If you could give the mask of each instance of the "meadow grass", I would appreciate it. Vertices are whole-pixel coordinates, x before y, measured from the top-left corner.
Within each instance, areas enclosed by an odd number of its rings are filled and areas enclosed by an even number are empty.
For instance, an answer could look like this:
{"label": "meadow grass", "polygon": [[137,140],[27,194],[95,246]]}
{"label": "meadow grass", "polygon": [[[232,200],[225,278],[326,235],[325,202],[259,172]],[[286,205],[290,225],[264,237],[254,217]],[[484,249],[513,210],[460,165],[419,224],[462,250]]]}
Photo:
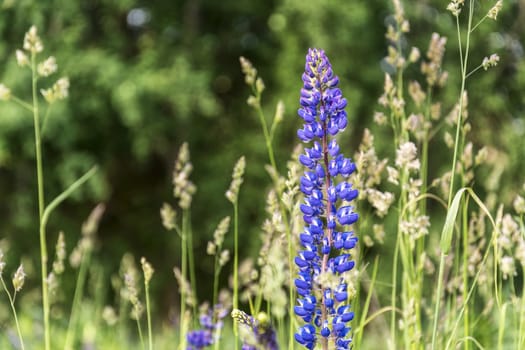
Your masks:
{"label": "meadow grass", "polygon": [[[356,314],[352,324],[352,346],[357,349],[525,349],[525,222],[525,182],[511,203],[502,203],[496,187],[487,186],[478,192],[479,169],[495,168],[494,151],[473,144],[468,133],[477,125],[468,112],[468,89],[475,86],[475,76],[496,65],[500,57],[489,52],[483,62],[470,62],[472,33],[487,20],[496,20],[502,4],[499,0],[487,7],[473,0],[451,2],[447,8],[457,25],[458,72],[445,72],[443,62],[447,39],[434,32],[426,51],[401,45],[410,34],[410,25],[400,0],[393,0],[393,21],[387,24],[388,56],[383,60],[388,67],[374,120],[378,130],[391,136],[391,154],[377,154],[373,131],[366,129],[353,158],[358,171],[349,178],[359,193],[356,209],[361,220],[353,225],[360,242],[357,247],[349,249],[357,266],[344,278],[349,287],[347,300]],[[35,27],[30,28],[16,57],[21,69],[31,69],[32,101],[26,102],[16,97],[6,86],[0,84],[0,99],[13,102],[32,113],[34,123],[41,274],[39,287],[28,288],[22,263],[16,272],[0,250],[0,280],[12,321],[0,335],[0,348],[31,349],[184,349],[188,348],[247,349],[303,348],[293,339],[303,323],[295,314],[297,266],[293,262],[302,248],[298,237],[304,230],[300,205],[306,200],[300,190],[302,145],[297,146],[285,166],[277,164],[274,149],[275,133],[284,116],[284,106],[278,102],[273,118],[268,118],[263,107],[264,82],[249,59],[240,58],[241,68],[251,92],[248,102],[260,122],[270,164],[264,169],[272,181],[265,200],[267,216],[261,227],[259,256],[239,262],[239,216],[243,209],[239,196],[247,162],[244,154],[233,167],[232,181],[224,196],[232,206],[232,215],[221,220],[206,249],[213,258],[214,272],[212,298],[208,302],[197,299],[199,286],[193,243],[191,206],[196,187],[191,180],[192,167],[189,144],[182,144],[173,170],[173,199],[178,205],[164,203],[160,212],[163,225],[180,243],[180,265],[173,269],[181,299],[176,319],[171,323],[156,319],[151,306],[150,282],[156,275],[171,273],[162,267],[153,267],[145,256],[139,261],[129,254],[123,257],[120,271],[107,283],[107,274],[93,253],[96,232],[105,208],[97,205],[83,225],[81,239],[70,254],[70,263],[76,270],[76,285],[70,309],[52,316],[54,300],[64,268],[66,252],[63,233],[58,237],[54,261],[50,262],[46,226],[52,212],[97,171],[95,166],[48,203],[44,197],[45,189],[41,143],[47,113],[53,104],[66,97],[69,81],[62,77],[49,89],[40,88],[39,79],[58,70],[53,57],[39,62],[44,47]],[[461,75],[457,101],[451,107],[435,98],[447,85],[449,74]],[[430,178],[434,150],[449,154],[450,163],[438,177]],[[219,280],[232,256],[231,284],[221,290]],[[316,349],[336,348],[331,337],[316,344]],[[233,234],[233,253],[223,246],[227,234]],[[115,300],[107,301],[103,290],[114,289]],[[46,112],[42,114],[42,98],[46,104]],[[419,71],[415,78],[409,71]],[[318,324],[315,332],[323,332]]]}

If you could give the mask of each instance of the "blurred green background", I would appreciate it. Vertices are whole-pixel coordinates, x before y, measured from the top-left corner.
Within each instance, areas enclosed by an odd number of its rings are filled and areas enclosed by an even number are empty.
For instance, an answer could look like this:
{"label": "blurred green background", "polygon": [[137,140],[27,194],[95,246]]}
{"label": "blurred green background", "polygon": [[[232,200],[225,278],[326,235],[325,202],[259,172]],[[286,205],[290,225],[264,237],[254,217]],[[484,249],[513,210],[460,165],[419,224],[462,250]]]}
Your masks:
{"label": "blurred green background", "polygon": [[[304,58],[308,47],[321,47],[327,52],[348,102],[349,130],[341,141],[347,154],[353,154],[360,141],[364,127],[375,129],[377,149],[384,156],[393,156],[388,130],[375,128],[372,118],[382,91],[386,51],[385,24],[392,20],[392,5],[389,1],[221,0],[156,1],[108,0],[52,1],[4,0],[0,12],[0,81],[10,87],[17,96],[30,100],[30,72],[17,66],[14,51],[22,46],[24,33],[35,23],[44,42],[44,55],[55,55],[61,74],[71,78],[70,98],[53,106],[44,134],[43,151],[48,201],[94,164],[100,164],[99,174],[54,213],[49,225],[49,246],[53,248],[59,230],[64,230],[69,251],[77,243],[82,223],[96,203],[103,201],[108,205],[98,233],[97,258],[108,277],[117,271],[121,256],[126,252],[147,257],[158,272],[153,282],[159,306],[172,303],[177,297],[171,270],[179,261],[179,238],[164,230],[158,213],[163,202],[176,203],[172,196],[171,173],[179,145],[189,142],[194,171],[191,178],[198,188],[192,207],[194,243],[198,257],[197,275],[204,281],[212,280],[212,259],[205,256],[206,244],[219,220],[233,211],[224,196],[235,161],[243,154],[247,159],[247,172],[240,196],[242,256],[254,255],[264,214],[265,193],[271,182],[263,166],[268,163],[264,140],[256,115],[245,102],[250,93],[239,68],[239,55],[251,59],[267,85],[262,101],[269,117],[273,114],[276,102],[283,99],[286,107],[285,118],[274,141],[281,172],[297,140],[295,131],[301,122],[296,115]],[[470,137],[478,148],[488,143],[504,153],[505,171],[499,181],[504,200],[510,201],[513,190],[523,183],[525,168],[525,66],[524,60],[525,0],[507,0],[497,22],[488,21],[473,34],[471,62],[478,63],[495,51],[502,57],[499,65],[488,72],[476,74],[469,81],[469,116],[473,129]],[[36,186],[32,116],[13,103],[0,103],[0,237],[10,244],[6,257],[15,265],[22,255],[35,264],[29,278],[37,283],[39,271]],[[437,92],[446,114],[452,107],[459,91],[459,62],[453,17],[445,11],[446,1],[422,1],[404,4],[412,28],[402,44],[405,51],[416,45],[425,54],[432,31],[448,37],[445,67],[450,73],[448,87]],[[431,170],[440,175],[442,165],[450,162],[442,152],[443,142],[431,143]],[[203,282],[198,292],[201,298],[209,297],[210,286]],[[406,74],[420,78],[419,70],[414,65]],[[489,8],[493,2],[481,1],[481,8]],[[52,84],[54,76],[41,82]]]}

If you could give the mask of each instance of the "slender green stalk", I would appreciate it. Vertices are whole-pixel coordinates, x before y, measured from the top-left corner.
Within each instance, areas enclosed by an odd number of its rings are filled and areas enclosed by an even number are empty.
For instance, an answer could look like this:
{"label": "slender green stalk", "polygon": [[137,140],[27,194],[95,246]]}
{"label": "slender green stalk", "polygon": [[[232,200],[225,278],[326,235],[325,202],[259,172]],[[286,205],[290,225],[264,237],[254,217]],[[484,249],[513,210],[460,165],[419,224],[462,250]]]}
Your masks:
{"label": "slender green stalk", "polygon": [[[463,206],[462,215],[462,224],[463,252],[462,274],[463,282],[463,290],[462,292],[465,303],[464,328],[464,332],[463,337],[467,339],[470,335],[470,328],[469,305],[466,301],[467,295],[469,278],[468,271],[468,265],[469,267],[468,258],[468,247],[469,243],[468,230],[468,197],[467,197]],[[464,346],[464,350],[470,350],[470,342],[466,341]]]}
{"label": "slender green stalk", "polygon": [[137,314],[136,321],[139,337],[139,339],[141,344],[141,348],[144,350],[145,350],[145,345],[143,337],[140,323],[138,315]]}
{"label": "slender green stalk", "polygon": [[440,257],[439,269],[438,276],[436,294],[436,298],[434,312],[434,318],[432,338],[432,344],[431,349],[434,350],[436,349],[437,333],[437,328],[439,313],[440,302],[441,296],[441,291],[443,288],[443,279],[445,267],[445,263],[446,255],[442,253]]}
{"label": "slender green stalk", "polygon": [[[425,130],[425,132],[422,143],[421,162],[420,176],[422,183],[420,193],[427,193],[428,179],[428,156],[429,144],[431,136],[429,130]],[[425,123],[431,119],[430,115],[431,113],[432,95],[432,91],[431,86],[428,86],[426,94],[425,111],[424,113]],[[422,200],[420,205],[421,215],[426,215],[426,206],[427,202],[426,200]],[[421,250],[417,252],[421,255]]]}
{"label": "slender green stalk", "polygon": [[[218,286],[220,271],[221,270],[217,268],[219,258],[218,257],[216,253],[215,258],[214,278],[213,301],[212,307],[217,304],[218,292]],[[220,340],[220,329],[216,329],[215,334],[216,338],[214,339],[217,339],[214,344],[214,350],[219,350]],[[214,322],[216,321],[214,318]]]}
{"label": "slender green stalk", "polygon": [[38,77],[36,63],[36,53],[32,51],[31,56],[32,84],[32,96],[35,143],[35,149],[37,172],[38,202],[39,213],[40,235],[41,272],[42,294],[44,330],[44,344],[45,350],[51,350],[50,336],[49,311],[50,306],[49,301],[48,285],[46,280],[48,275],[47,266],[48,257],[47,252],[46,235],[42,220],[45,205],[44,190],[44,179],[42,162],[41,141],[39,110],[37,87]]}
{"label": "slender green stalk", "polygon": [[[18,319],[17,314],[14,303],[14,299],[8,289],[2,276],[0,274],[0,280],[5,291],[8,297],[10,305],[13,315],[15,321],[15,325],[16,327],[21,349],[25,350],[24,342],[23,339]],[[15,293],[16,296],[16,290],[14,293]]]}
{"label": "slender green stalk", "polygon": [[392,310],[390,324],[391,340],[390,349],[395,350],[396,338],[396,313],[395,313],[397,301],[397,281],[398,263],[400,240],[400,235],[398,234],[396,238],[396,243],[394,251],[392,267],[392,285],[391,298]]}
{"label": "slender green stalk", "polygon": [[220,275],[219,256],[221,247],[219,246],[214,257],[214,277],[213,290],[213,294],[212,305],[216,305],[218,300],[219,280]]}
{"label": "slender green stalk", "polygon": [[502,350],[503,348],[503,342],[505,330],[506,312],[508,304],[506,302],[501,309],[500,315],[497,316],[499,316],[498,335],[498,339],[497,348],[498,350]]}
{"label": "slender green stalk", "polygon": [[267,124],[265,115],[260,105],[261,96],[260,92],[256,91],[254,86],[254,92],[258,101],[259,101],[258,105],[256,108],[257,114],[261,123],[265,140],[267,151],[271,166],[277,171],[273,148],[270,135]]}
{"label": "slender green stalk", "polygon": [[[187,219],[186,210],[184,210],[182,218],[181,245],[181,270],[182,278],[183,282],[187,280],[187,241],[186,243],[187,235]],[[186,333],[185,321],[186,307],[186,291],[183,290],[182,286],[179,286],[180,290],[181,299],[180,310],[180,332],[179,349],[184,350],[186,347]]]}
{"label": "slender green stalk", "polygon": [[24,101],[13,95],[10,96],[11,100],[12,100],[18,104],[22,107],[33,113],[33,106],[30,104]]}
{"label": "slender green stalk", "polygon": [[64,350],[70,350],[74,348],[74,343],[76,339],[76,332],[79,319],[79,313],[82,303],[83,296],[84,292],[84,288],[87,275],[88,268],[90,264],[91,253],[89,249],[83,252],[82,258],[76,283],[72,307],[68,324],[65,343]]}
{"label": "slender green stalk", "polygon": [[[194,302],[193,303],[193,314],[196,315],[198,314],[197,287],[196,283],[195,266],[194,256],[193,249],[193,243],[190,218],[191,218],[190,209],[186,209],[185,212],[187,216],[187,230],[186,239],[188,247],[188,264],[191,290]],[[194,317],[194,326],[197,326],[197,319],[198,318]]]}
{"label": "slender green stalk", "polygon": [[152,335],[151,314],[150,302],[149,291],[149,282],[144,278],[145,293],[146,303],[147,324],[148,326],[148,340],[149,350],[153,350],[153,339]]}
{"label": "slender green stalk", "polygon": [[295,256],[292,245],[291,229],[290,228],[286,217],[285,217],[287,239],[288,249],[288,262],[290,274],[289,301],[289,313],[290,317],[289,324],[289,332],[288,337],[289,341],[288,345],[288,349],[293,350],[294,348],[294,339],[295,327],[293,315],[294,315],[294,303],[295,297],[294,299],[293,276],[293,263],[292,257]]}
{"label": "slender green stalk", "polygon": [[465,51],[463,56],[462,50],[461,33],[460,35],[459,21],[456,22],[457,26],[458,38],[461,62],[461,85],[459,97],[458,113],[454,149],[454,153],[452,163],[451,178],[450,189],[449,187],[448,206],[451,203],[454,191],[454,182],[456,167],[456,161],[457,157],[460,152],[459,148],[460,144],[459,140],[460,138],[460,133],[462,125],[462,114],[464,99],[464,95],[466,83],[466,73],[468,66],[468,60],[470,44],[470,35],[471,31],[474,6],[474,0],[469,0],[469,11],[468,26],[466,38]]}
{"label": "slender green stalk", "polygon": [[[516,349],[520,349],[524,347],[525,345],[525,298],[523,295],[520,300],[520,318],[518,328],[518,336],[516,340],[518,343],[516,347]],[[522,281],[523,284],[521,290],[525,292],[525,278],[523,278]],[[521,269],[524,273],[525,271],[525,265],[521,265]]]}
{"label": "slender green stalk", "polygon": [[[454,183],[456,168],[456,162],[459,152],[460,143],[459,141],[462,124],[462,113],[464,100],[463,98],[465,90],[468,64],[468,60],[470,44],[470,36],[472,25],[474,6],[473,0],[469,0],[469,4],[468,25],[466,39],[465,50],[463,54],[463,48],[458,16],[456,16],[456,26],[458,39],[461,71],[461,86],[459,96],[458,111],[454,149],[453,159],[452,160],[451,179],[448,198],[448,205],[449,211],[452,202],[454,190]],[[441,297],[442,283],[441,279],[444,267],[444,262],[445,256],[443,252],[441,253],[440,270],[440,274],[438,282],[438,287],[436,293],[436,301],[435,306],[432,339],[432,349],[435,349],[437,332],[437,326],[439,315],[439,310]]]}
{"label": "slender green stalk", "polygon": [[[294,338],[295,329],[294,316],[294,304],[295,296],[294,298],[293,263],[293,256],[295,256],[293,249],[291,231],[286,210],[282,202],[279,201],[280,210],[285,226],[287,241],[288,254],[289,280],[289,315],[290,319],[289,326],[289,335],[288,350],[293,350],[295,345]],[[272,129],[269,133],[264,113],[260,104],[261,98],[261,92],[258,91],[255,86],[251,86],[258,102],[255,106],[263,131],[268,155],[272,167],[277,173],[277,169],[272,142],[272,137],[275,131],[276,122],[272,123]],[[279,186],[276,185],[275,188],[279,198],[282,198],[282,192]]]}
{"label": "slender green stalk", "polygon": [[[238,298],[239,300],[238,291],[238,287],[239,289],[238,282],[238,200],[233,202],[234,214],[234,265],[233,270],[234,268],[233,275],[233,309],[238,309]],[[238,333],[238,326],[237,322],[234,322],[234,333],[236,337],[235,342],[235,350],[238,350],[239,344],[237,337]]]}
{"label": "slender green stalk", "polygon": [[354,344],[357,349],[360,349],[362,341],[363,335],[366,319],[374,290],[375,283],[377,279],[377,274],[379,262],[379,256],[376,256],[373,267],[372,274],[370,281],[366,298],[364,305],[361,310],[361,314],[358,327],[359,331],[356,335],[354,339]]}

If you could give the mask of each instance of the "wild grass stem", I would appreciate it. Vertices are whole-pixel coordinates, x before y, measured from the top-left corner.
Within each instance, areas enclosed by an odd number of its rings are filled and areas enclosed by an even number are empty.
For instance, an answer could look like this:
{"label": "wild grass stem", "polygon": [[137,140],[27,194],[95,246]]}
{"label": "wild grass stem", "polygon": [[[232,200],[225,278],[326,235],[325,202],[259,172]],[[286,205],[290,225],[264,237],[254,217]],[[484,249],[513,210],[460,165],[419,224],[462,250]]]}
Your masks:
{"label": "wild grass stem", "polygon": [[84,293],[84,288],[87,276],[88,269],[91,259],[91,253],[89,249],[87,249],[82,252],[82,257],[76,282],[73,300],[72,304],[72,308],[69,319],[64,347],[64,350],[70,350],[74,349],[74,344],[76,340],[76,335],[77,327],[79,319],[79,313],[82,305],[82,301]]}
{"label": "wild grass stem", "polygon": [[[262,84],[262,80],[259,79],[250,84],[255,102],[250,105],[255,109],[262,127],[267,151],[271,167],[272,167],[277,174],[278,170],[276,163],[272,141],[277,125],[280,121],[277,113],[272,123],[271,130],[269,131],[264,112],[261,106]],[[285,227],[287,241],[289,276],[289,309],[290,321],[289,319],[288,349],[293,350],[295,345],[294,339],[295,327],[293,315],[294,315],[294,292],[293,272],[294,270],[293,257],[295,254],[293,250],[291,230],[286,209],[281,201],[279,201],[279,206]],[[275,187],[279,198],[282,198],[283,192],[276,182]],[[243,59],[241,59],[241,65],[243,65]],[[278,104],[278,110],[280,107]]]}
{"label": "wild grass stem", "polygon": [[[193,301],[193,314],[198,315],[197,285],[195,271],[195,265],[193,249],[193,233],[191,229],[191,216],[189,208],[185,210],[187,217],[187,221],[188,223],[187,228],[186,239],[188,247],[188,261],[189,275],[192,297]],[[197,327],[198,323],[197,319],[198,318],[194,317],[194,327]]]}
{"label": "wild grass stem", "polygon": [[[181,268],[182,280],[185,281],[187,280],[187,259],[187,249],[188,245],[187,242],[188,226],[188,215],[187,210],[183,209],[182,219],[181,236]],[[186,295],[187,291],[184,291],[182,286],[179,286],[181,298],[180,305],[180,326],[179,330],[180,336],[179,345],[179,349],[182,350],[186,349],[186,326],[185,322],[186,316]]]}
{"label": "wild grass stem", "polygon": [[38,95],[37,88],[38,75],[37,71],[36,56],[36,52],[32,51],[31,56],[32,86],[32,96],[35,143],[35,149],[37,177],[38,206],[40,230],[40,243],[42,298],[44,329],[44,346],[45,350],[51,350],[51,340],[49,314],[49,307],[50,309],[48,287],[46,280],[48,273],[47,267],[48,257],[47,253],[46,232],[42,221],[43,217],[45,203],[44,192],[44,179],[42,161],[41,140]]}
{"label": "wild grass stem", "polygon": [[147,318],[148,334],[148,348],[149,350],[153,350],[153,342],[152,329],[151,312],[150,299],[149,286],[149,282],[145,277],[144,279],[145,296],[146,302],[146,314]]}
{"label": "wild grass stem", "polygon": [[[238,217],[238,202],[237,200],[233,202],[234,216],[233,215],[234,236],[234,246],[233,279],[233,308],[234,310],[238,309],[239,298],[238,291],[239,287],[238,274]],[[238,332],[238,326],[236,322],[234,324],[234,332],[237,338]],[[235,350],[238,350],[239,346],[238,340],[236,338],[235,343]]]}
{"label": "wild grass stem", "polygon": [[[474,0],[469,0],[468,22],[465,46],[465,49],[463,53],[463,44],[459,22],[459,16],[456,16],[456,26],[460,60],[461,74],[461,84],[459,96],[455,138],[454,146],[454,150],[451,168],[451,177],[448,198],[448,203],[447,207],[450,209],[452,203],[454,190],[454,183],[457,157],[460,152],[460,134],[462,126],[462,119],[464,99],[464,95],[466,84],[466,78],[470,45],[470,36],[471,32],[474,8]],[[435,349],[437,332],[437,326],[439,315],[439,311],[442,289],[442,284],[441,279],[439,279],[436,294],[434,318],[432,338],[432,349]],[[445,261],[445,252],[442,251],[440,261],[440,274],[444,268],[442,265]]]}
{"label": "wild grass stem", "polygon": [[[21,350],[25,350],[25,347],[23,338],[15,306],[15,297],[12,297],[11,294],[8,289],[3,278],[0,273],[0,281],[8,297],[11,310],[13,314],[14,319],[16,328]],[[14,292],[14,296],[16,296],[16,289]]]}

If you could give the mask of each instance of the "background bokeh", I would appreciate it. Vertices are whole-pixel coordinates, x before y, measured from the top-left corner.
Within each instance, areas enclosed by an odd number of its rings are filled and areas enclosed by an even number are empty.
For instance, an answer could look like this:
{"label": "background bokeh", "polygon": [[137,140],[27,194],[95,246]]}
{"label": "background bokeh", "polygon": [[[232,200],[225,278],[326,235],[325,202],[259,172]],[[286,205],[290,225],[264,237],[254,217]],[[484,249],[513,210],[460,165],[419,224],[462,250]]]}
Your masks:
{"label": "background bokeh", "polygon": [[[3,0],[0,12],[0,81],[10,87],[19,98],[30,99],[30,73],[17,66],[14,53],[22,44],[24,34],[33,23],[38,27],[47,54],[56,56],[60,73],[71,78],[70,98],[53,106],[44,132],[43,151],[48,201],[94,164],[100,165],[99,174],[54,213],[49,225],[49,245],[53,247],[59,230],[64,230],[69,249],[77,243],[82,222],[98,201],[108,206],[98,232],[97,257],[108,277],[117,270],[124,252],[147,257],[159,272],[153,282],[157,308],[176,299],[176,285],[170,269],[179,262],[179,238],[162,227],[158,210],[165,201],[175,204],[172,194],[171,173],[179,145],[189,142],[194,170],[192,178],[198,189],[192,208],[193,233],[201,282],[199,293],[203,298],[209,295],[213,261],[205,255],[206,243],[221,218],[231,214],[231,205],[224,197],[235,161],[243,154],[247,160],[247,172],[241,192],[240,233],[243,257],[254,253],[259,246],[258,237],[264,213],[264,197],[271,180],[263,167],[268,161],[258,118],[246,103],[250,90],[244,83],[239,64],[239,55],[252,60],[267,85],[262,100],[268,116],[273,115],[277,100],[285,102],[285,117],[274,141],[279,165],[284,165],[297,141],[295,132],[300,122],[296,115],[305,53],[309,47],[321,47],[327,52],[349,104],[350,130],[341,141],[351,155],[360,141],[364,128],[376,129],[372,118],[382,91],[386,52],[385,24],[392,20],[389,1],[274,0],[270,1],[206,0],[145,1],[121,0],[68,1]],[[512,198],[512,189],[522,185],[525,166],[525,66],[524,56],[525,0],[508,0],[497,22],[488,22],[473,34],[471,62],[478,62],[495,51],[502,57],[499,65],[486,73],[474,75],[469,81],[469,116],[472,127],[471,139],[478,146],[488,144],[500,150],[503,172],[498,182],[506,205]],[[26,265],[30,279],[38,280],[39,252],[32,116],[12,103],[0,103],[0,238],[5,246],[9,241],[8,258],[33,261],[34,276]],[[445,67],[450,73],[448,88],[436,92],[446,111],[451,110],[459,90],[458,50],[453,17],[445,11],[446,1],[422,0],[405,5],[412,28],[403,45],[406,50],[415,45],[425,54],[432,31],[448,37]],[[388,130],[376,130],[376,148],[386,156],[393,156]],[[444,164],[441,140],[431,143],[430,171],[440,172],[437,164]],[[421,76],[415,67],[406,74]]]}

